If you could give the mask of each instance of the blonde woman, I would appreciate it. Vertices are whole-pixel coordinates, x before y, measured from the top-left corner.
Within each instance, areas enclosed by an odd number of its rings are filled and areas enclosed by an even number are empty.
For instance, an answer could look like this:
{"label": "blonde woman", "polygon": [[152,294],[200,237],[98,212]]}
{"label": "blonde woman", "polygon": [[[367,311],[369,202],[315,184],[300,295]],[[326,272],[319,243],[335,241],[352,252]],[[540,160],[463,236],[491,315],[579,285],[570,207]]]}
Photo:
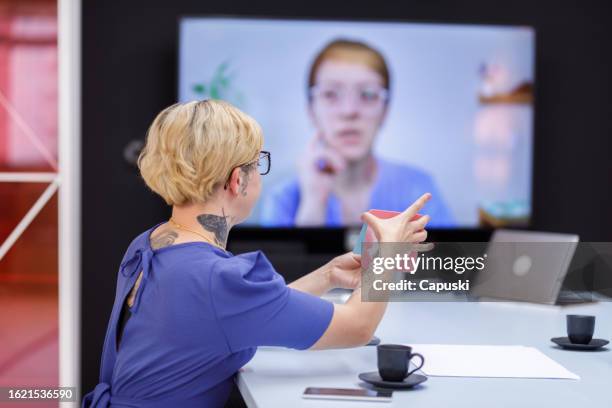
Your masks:
{"label": "blonde woman", "polygon": [[[388,111],[391,100],[391,74],[384,57],[377,49],[363,42],[346,39],[338,39],[326,44],[315,57],[309,70],[307,86],[308,115],[316,131],[298,162],[297,175],[278,184],[264,197],[261,213],[261,223],[265,226],[281,227],[294,226],[338,226],[359,224],[361,213],[372,208],[401,211],[425,192],[433,193],[433,198],[427,208],[434,227],[451,227],[456,225],[431,175],[416,167],[387,160],[374,155],[375,143]],[[404,152],[407,158],[411,155],[410,142]],[[402,136],[410,140],[413,135],[407,134]]]}
{"label": "blonde woman", "polygon": [[[146,230],[131,243],[120,266],[115,300],[104,344],[99,384],[84,398],[83,407],[222,407],[227,399],[235,373],[252,358],[258,346],[281,346],[299,349],[321,349],[359,346],[368,342],[387,308],[384,302],[362,303],[360,291],[360,258],[350,253],[338,257],[288,286],[261,252],[233,255],[225,249],[229,230],[248,217],[259,196],[262,178],[270,169],[270,153],[262,151],[263,139],[261,129],[253,119],[225,102],[207,100],[174,105],[162,111],[152,123],[139,163],[141,173],[147,185],[173,207],[171,219]],[[401,216],[391,220],[380,220],[368,214],[364,218],[382,241],[419,242],[426,238],[427,215],[414,223],[409,220],[429,199],[425,194]],[[319,297],[333,287],[356,288],[347,304],[335,305]]]}

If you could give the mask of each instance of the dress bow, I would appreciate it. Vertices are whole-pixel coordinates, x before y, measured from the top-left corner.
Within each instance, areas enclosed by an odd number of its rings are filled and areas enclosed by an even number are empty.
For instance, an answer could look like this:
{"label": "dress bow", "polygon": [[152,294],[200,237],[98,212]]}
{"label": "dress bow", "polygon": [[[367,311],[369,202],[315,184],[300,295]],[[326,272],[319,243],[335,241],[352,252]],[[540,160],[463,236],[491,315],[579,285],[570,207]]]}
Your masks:
{"label": "dress bow", "polygon": [[150,275],[151,266],[153,255],[153,251],[149,248],[147,249],[139,249],[128,259],[121,264],[120,268],[122,275],[128,278],[132,278],[137,272],[142,271],[142,278],[134,300],[134,303],[130,310],[133,314],[137,312],[140,304],[140,300]]}

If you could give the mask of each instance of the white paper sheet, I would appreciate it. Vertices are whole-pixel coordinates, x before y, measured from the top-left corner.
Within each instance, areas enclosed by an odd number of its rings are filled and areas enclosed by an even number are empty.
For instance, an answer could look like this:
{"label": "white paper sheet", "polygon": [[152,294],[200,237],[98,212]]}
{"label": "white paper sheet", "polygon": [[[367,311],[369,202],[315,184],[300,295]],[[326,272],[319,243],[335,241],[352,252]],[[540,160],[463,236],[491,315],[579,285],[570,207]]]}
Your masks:
{"label": "white paper sheet", "polygon": [[[410,344],[415,352],[422,354],[426,359],[422,371],[429,376],[468,377],[536,378],[555,379],[569,379],[580,380],[579,376],[571,372],[535,348],[520,345],[506,346],[477,345]],[[418,357],[413,362],[418,363]]]}

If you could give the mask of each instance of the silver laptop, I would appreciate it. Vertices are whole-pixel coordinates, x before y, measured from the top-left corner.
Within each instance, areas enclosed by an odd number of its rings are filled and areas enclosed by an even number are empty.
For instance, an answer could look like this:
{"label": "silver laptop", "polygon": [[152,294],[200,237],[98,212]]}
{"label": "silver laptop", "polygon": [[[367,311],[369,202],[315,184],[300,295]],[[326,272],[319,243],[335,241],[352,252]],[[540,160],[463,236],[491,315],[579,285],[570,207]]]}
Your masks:
{"label": "silver laptop", "polygon": [[479,273],[473,281],[471,295],[483,300],[487,298],[500,299],[549,304],[559,303],[559,293],[578,243],[579,239],[578,235],[510,230],[496,230],[493,235],[488,245],[486,266],[484,270]]}

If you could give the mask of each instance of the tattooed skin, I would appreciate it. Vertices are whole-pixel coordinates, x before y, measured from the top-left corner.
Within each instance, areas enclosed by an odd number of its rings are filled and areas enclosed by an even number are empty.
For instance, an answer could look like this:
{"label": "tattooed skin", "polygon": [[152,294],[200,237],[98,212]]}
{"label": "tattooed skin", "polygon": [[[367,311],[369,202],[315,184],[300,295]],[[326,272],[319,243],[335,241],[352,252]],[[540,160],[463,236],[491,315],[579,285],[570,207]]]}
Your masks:
{"label": "tattooed skin", "polygon": [[239,167],[243,177],[243,182],[240,186],[240,192],[243,196],[247,196],[247,191],[249,181],[250,181],[252,165],[248,165],[248,166]]}
{"label": "tattooed skin", "polygon": [[161,233],[155,237],[151,239],[151,246],[154,250],[169,246],[173,244],[179,235],[173,230],[169,230]]}
{"label": "tattooed skin", "polygon": [[202,227],[206,230],[213,233],[215,240],[216,244],[224,248],[226,247],[227,239],[229,230],[228,225],[228,220],[229,216],[226,216],[222,208],[222,216],[210,214],[202,214],[197,216],[197,220]]}

